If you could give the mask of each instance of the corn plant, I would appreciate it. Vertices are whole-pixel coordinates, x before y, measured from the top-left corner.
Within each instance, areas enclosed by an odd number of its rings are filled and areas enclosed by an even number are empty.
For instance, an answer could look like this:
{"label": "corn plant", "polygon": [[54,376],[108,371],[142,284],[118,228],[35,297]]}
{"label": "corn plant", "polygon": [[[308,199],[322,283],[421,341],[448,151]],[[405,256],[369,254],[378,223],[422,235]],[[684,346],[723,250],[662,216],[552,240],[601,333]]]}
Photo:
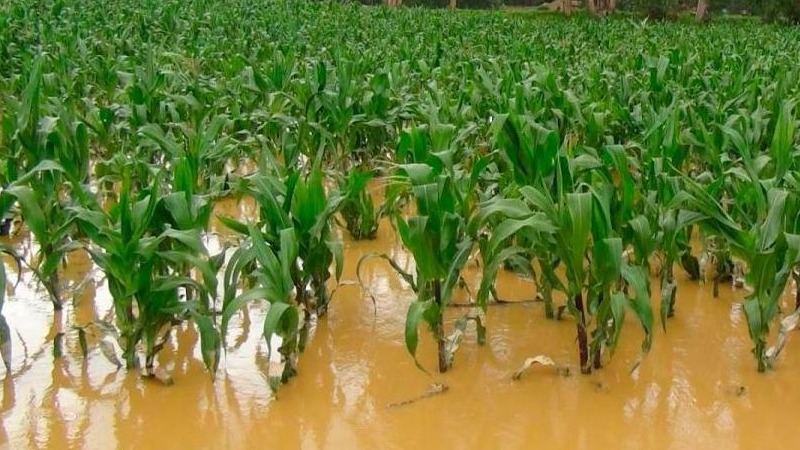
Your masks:
{"label": "corn plant", "polygon": [[739,161],[734,169],[729,170],[730,178],[722,177],[714,183],[719,185],[727,181],[736,195],[731,206],[721,203],[709,190],[691,179],[684,180],[684,190],[674,198],[675,204],[701,215],[703,224],[710,232],[724,240],[735,255],[743,260],[748,270],[745,278],[752,289],[743,303],[759,372],[767,370],[772,365],[767,353],[767,340],[770,330],[770,324],[779,312],[779,300],[792,273],[798,263],[799,254],[796,219],[799,212],[797,196],[786,187],[793,186],[792,163],[797,154],[793,144],[797,121],[793,118],[791,102],[782,102],[769,145],[762,154],[758,154],[758,135],[749,124],[754,119],[736,115],[731,117],[726,125],[721,127]]}
{"label": "corn plant", "polygon": [[[107,326],[118,339],[126,367],[130,369],[140,366],[139,354],[143,355],[145,374],[152,375],[156,356],[166,343],[174,325],[193,317],[200,330],[203,359],[208,369],[215,373],[219,360],[219,348],[221,341],[212,321],[207,316],[206,303],[200,300],[205,296],[215,297],[216,276],[207,258],[197,257],[206,255],[198,229],[180,230],[169,227],[160,231],[154,222],[160,199],[160,177],[156,178],[148,189],[137,194],[130,192],[131,181],[129,175],[124,178],[118,202],[108,211],[75,208],[76,217],[91,242],[87,248],[93,260],[106,275],[113,301],[115,327]],[[202,283],[184,274],[176,273],[174,266],[185,268],[187,264],[196,267],[203,277]],[[195,302],[180,298],[179,287],[196,292]]]}
{"label": "corn plant", "polygon": [[[292,227],[298,242],[298,263],[293,265],[291,269],[297,303],[302,307],[305,318],[324,315],[327,310],[331,295],[328,284],[331,274],[331,266],[335,265],[335,280],[340,279],[343,268],[343,251],[341,243],[334,235],[331,226],[334,216],[341,207],[345,197],[337,192],[327,195],[323,182],[323,171],[316,165],[306,177],[300,171],[290,171],[285,177],[275,173],[254,175],[245,180],[244,193],[253,197],[259,205],[260,213],[259,225],[264,231],[266,241],[277,246],[281,230]],[[250,234],[247,225],[231,218],[222,217],[222,221],[230,228],[244,235]]]}
{"label": "corn plant", "polygon": [[728,187],[737,194],[730,205],[725,204],[714,196],[715,189],[709,189],[692,180],[684,180],[684,190],[674,198],[675,204],[702,216],[702,225],[712,234],[722,239],[734,255],[742,260],[747,268],[746,280],[752,290],[743,303],[759,372],[767,370],[772,362],[767,354],[767,340],[770,330],[770,324],[780,311],[779,300],[792,273],[798,263],[798,251],[797,225],[798,205],[796,195],[788,187],[793,186],[792,161],[795,157],[794,140],[796,125],[790,103],[784,102],[780,109],[769,146],[762,155],[754,152],[759,146],[753,145],[760,140],[749,125],[753,119],[733,116],[722,129],[737,157],[734,169],[729,170],[730,177],[720,177],[714,184]]}
{"label": "corn plant", "polygon": [[703,225],[709,228],[712,232],[724,237],[738,257],[743,259],[749,268],[747,279],[752,291],[743,302],[744,310],[747,317],[750,336],[754,344],[754,352],[758,365],[758,370],[763,372],[769,368],[769,362],[767,358],[767,339],[770,329],[770,324],[779,312],[779,302],[792,271],[800,261],[800,238],[795,234],[786,232],[786,220],[797,216],[797,204],[795,199],[791,199],[785,190],[773,188],[762,194],[768,208],[749,228],[743,228],[733,220],[709,194],[690,180],[686,180],[686,190],[676,198],[676,202],[703,215]]}
{"label": "corn plant", "polygon": [[[8,280],[5,268],[5,263],[0,264],[0,359],[2,359],[6,370],[6,377],[10,376],[11,372],[12,352],[10,328],[6,318],[3,316],[2,311],[6,297],[6,292]],[[12,247],[4,244],[0,244],[0,254],[4,254],[8,255],[14,259],[18,266],[18,274],[21,268],[20,258]]]}
{"label": "corn plant", "polygon": [[[678,264],[693,278],[703,278],[703,268],[715,266],[712,294],[744,270],[754,286],[758,259],[774,253],[777,282],[792,261],[798,167],[796,105],[800,98],[797,31],[787,27],[763,27],[752,21],[720,22],[706,28],[667,23],[654,27],[624,18],[525,18],[505,12],[463,11],[459,14],[410,8],[389,11],[340,2],[123,2],[96,2],[7,0],[0,7],[0,220],[18,209],[39,246],[35,255],[22,254],[57,309],[61,304],[59,268],[79,242],[100,254],[123,254],[153,268],[144,278],[202,279],[202,286],[181,287],[175,320],[194,317],[206,342],[213,342],[215,298],[212,278],[221,260],[174,237],[204,232],[215,198],[230,193],[255,197],[260,210],[252,231],[246,221],[225,220],[253,249],[258,236],[279,261],[283,230],[293,230],[298,255],[290,259],[291,294],[258,295],[297,316],[299,350],[304,320],[325,314],[342,255],[334,219],[341,217],[352,236],[371,236],[383,210],[415,246],[414,227],[430,232],[457,262],[449,246],[473,243],[471,255],[483,272],[476,305],[489,305],[496,271],[504,266],[532,278],[549,319],[569,310],[579,324],[584,370],[615,345],[620,304],[632,305],[643,318],[641,271],[660,258],[661,324],[680,307]],[[110,229],[122,233],[119,191],[126,185],[129,208],[151,194],[158,197],[139,252],[108,247]],[[398,167],[429,167],[433,177],[420,182],[401,169],[384,205],[373,204],[364,188],[369,172]],[[761,289],[748,305],[756,347],[762,348],[780,284]],[[430,321],[436,327],[434,280],[446,287],[446,267],[410,276]],[[240,255],[242,279],[273,271],[265,261]],[[259,173],[228,184],[230,172],[242,160],[257,164]],[[431,192],[454,203],[441,214],[415,191]],[[279,332],[292,349],[293,314],[287,311]],[[566,233],[589,212],[592,225],[569,238]],[[698,236],[703,250],[698,261],[691,248]],[[775,236],[757,227],[780,222]],[[566,306],[553,300],[560,291],[568,293]],[[752,232],[764,238],[756,246],[745,237]],[[156,174],[163,169],[162,186],[153,190]],[[418,202],[427,202],[426,212],[412,211]]]}
{"label": "corn plant", "polygon": [[345,227],[352,237],[357,240],[366,239],[373,239],[376,235],[381,214],[380,210],[376,210],[372,195],[369,191],[369,181],[373,179],[373,173],[365,170],[351,170],[339,183],[339,188],[344,197],[341,208],[341,215],[344,221]]}
{"label": "corn plant", "polygon": [[[200,194],[221,192],[224,181],[224,164],[233,153],[234,148],[231,144],[231,139],[222,132],[230,120],[225,116],[219,115],[209,119],[202,112],[193,114],[189,123],[181,123],[176,127],[175,132],[181,139],[175,139],[170,132],[165,132],[159,125],[151,123],[144,126],[139,130],[139,134],[157,146],[168,158],[177,164],[181,164],[182,176],[188,178],[192,183],[185,185]],[[182,98],[183,102],[188,104],[187,109],[198,109],[198,100],[191,97]]]}
{"label": "corn plant", "polygon": [[[513,192],[519,186],[535,186],[553,191],[557,179],[555,173],[560,144],[556,132],[538,123],[531,116],[507,115],[500,115],[493,121],[495,145],[499,150],[501,167],[506,169],[501,184],[510,188]],[[555,318],[553,291],[563,286],[555,271],[560,262],[547,245],[541,246],[545,241],[538,234],[542,230],[534,229],[526,229],[517,233],[515,237],[518,241],[525,241],[521,246],[508,247],[507,254],[502,258],[508,266],[514,266],[528,273],[536,284],[537,294],[544,302],[546,318],[551,319]],[[485,209],[481,222],[489,220],[494,213],[499,212],[506,206],[501,202],[488,202],[492,205]],[[486,255],[492,254],[492,249],[481,250]],[[523,248],[530,250],[527,254],[520,254]]]}
{"label": "corn plant", "polygon": [[[224,294],[221,327],[221,334],[224,348],[231,318],[250,302],[261,300],[269,304],[263,327],[263,336],[266,341],[268,351],[272,352],[273,336],[277,336],[280,340],[279,352],[283,366],[280,375],[280,382],[285,383],[297,373],[298,354],[304,350],[304,337],[308,331],[305,323],[301,323],[301,310],[297,303],[293,272],[298,263],[299,247],[294,228],[288,228],[278,231],[278,243],[269,243],[265,238],[265,233],[252,224],[247,225],[248,234],[232,256],[226,268],[224,278]],[[243,286],[243,280],[253,279],[248,285]]]}
{"label": "corn plant", "polygon": [[[537,285],[544,290],[546,313],[552,315],[551,296],[554,288],[563,290],[567,297],[566,308],[575,319],[581,371],[587,373],[602,366],[603,347],[613,351],[617,344],[627,305],[635,312],[645,332],[644,351],[650,348],[653,318],[650,303],[649,275],[642,261],[630,261],[623,257],[627,242],[623,239],[633,212],[633,182],[625,155],[619,147],[605,145],[599,153],[589,148],[576,147],[568,141],[559,149],[557,136],[538,126],[541,135],[551,137],[537,142],[554,141],[546,147],[552,150],[532,152],[522,145],[518,125],[502,117],[500,142],[505,150],[506,160],[514,170],[514,176],[531,184],[511,188],[500,197],[486,202],[482,215],[487,219],[497,215],[500,219],[481,251],[488,265],[497,266],[503,260],[519,255],[553,255],[539,258],[540,280]],[[570,153],[583,150],[579,158],[569,159]],[[563,281],[554,270],[563,265]],[[483,285],[479,296],[486,297],[488,287]]]}
{"label": "corn plant", "polygon": [[674,269],[676,263],[680,263],[693,280],[699,279],[701,275],[699,261],[692,255],[689,243],[692,227],[702,218],[698,215],[671,206],[672,200],[681,189],[680,176],[672,174],[663,158],[654,158],[645,162],[642,178],[646,195],[642,196],[642,206],[639,214],[629,219],[622,235],[631,246],[636,263],[649,269],[651,256],[660,255],[662,259],[659,272],[661,295],[660,315],[662,326],[666,330],[666,320],[675,314],[675,307],[678,285],[675,278]]}
{"label": "corn plant", "polygon": [[[478,243],[477,226],[470,225],[470,220],[477,220],[477,203],[481,197],[478,188],[483,173],[492,161],[492,157],[470,154],[462,145],[464,137],[456,134],[454,125],[441,123],[435,113],[430,114],[427,125],[412,128],[402,134],[397,149],[397,159],[407,162],[399,165],[387,188],[387,199],[384,207],[399,235],[405,249],[415,258],[415,274],[407,273],[387,255],[366,255],[359,263],[359,267],[367,258],[378,256],[388,261],[401,277],[409,283],[417,298],[409,307],[406,320],[405,343],[416,364],[421,367],[417,359],[418,329],[421,324],[427,324],[437,344],[438,371],[446,373],[452,366],[456,351],[469,321],[476,322],[480,345],[485,340],[485,319],[482,313],[465,315],[456,321],[452,333],[445,333],[444,312],[457,287],[465,287],[462,274],[466,264]],[[485,269],[486,279],[493,277],[492,267]],[[485,312],[486,302],[478,302],[478,306]],[[406,209],[409,200],[413,209],[410,215]]]}
{"label": "corn plant", "polygon": [[[70,239],[73,228],[72,218],[68,212],[69,202],[63,197],[86,198],[83,186],[88,174],[88,146],[86,130],[80,125],[74,127],[70,116],[47,115],[50,111],[43,107],[43,74],[44,58],[39,56],[34,63],[22,98],[18,101],[10,98],[13,112],[3,119],[3,145],[9,157],[6,167],[6,181],[11,181],[2,194],[4,206],[8,207],[10,197],[18,202],[28,228],[36,239],[39,245],[35,261],[25,261],[45,289],[55,309],[59,311],[62,307],[58,269],[67,253],[77,248],[77,244]],[[59,164],[59,159],[67,162],[66,168]]]}
{"label": "corn plant", "polygon": [[451,299],[465,265],[476,244],[467,233],[467,219],[460,215],[458,200],[453,181],[446,174],[436,173],[432,167],[421,164],[408,164],[400,167],[401,177],[398,181],[406,183],[413,196],[416,215],[406,218],[394,216],[397,229],[404,246],[415,259],[415,276],[403,273],[404,278],[412,279],[417,298],[409,307],[406,323],[405,339],[406,347],[416,361],[416,352],[418,344],[418,327],[423,323],[428,325],[437,344],[439,372],[447,372],[452,367],[452,355],[448,354],[446,346],[447,340],[444,324],[444,311]]}
{"label": "corn plant", "polygon": [[[490,206],[505,219],[497,226],[485,251],[486,258],[493,264],[515,251],[512,247],[503,248],[505,239],[521,231],[534,231],[536,235],[528,234],[528,243],[533,235],[543,241],[542,245],[555,255],[564,267],[565,281],[562,285],[567,296],[567,308],[575,319],[581,370],[585,374],[601,366],[602,348],[615,349],[622,327],[626,306],[633,310],[646,333],[643,350],[649,349],[652,335],[652,317],[648,273],[644,267],[629,265],[623,258],[623,241],[609,225],[608,206],[600,197],[590,191],[567,193],[556,201],[546,193],[529,186],[519,188],[523,199],[505,200],[500,204]],[[592,323],[597,324],[590,337],[589,333]]]}

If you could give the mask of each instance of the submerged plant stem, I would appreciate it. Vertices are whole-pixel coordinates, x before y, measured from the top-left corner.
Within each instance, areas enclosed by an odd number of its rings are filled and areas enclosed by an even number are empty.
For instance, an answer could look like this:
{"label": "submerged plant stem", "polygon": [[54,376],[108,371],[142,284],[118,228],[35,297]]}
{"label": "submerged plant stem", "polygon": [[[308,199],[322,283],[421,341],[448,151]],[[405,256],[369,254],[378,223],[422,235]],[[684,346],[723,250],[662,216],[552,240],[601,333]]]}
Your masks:
{"label": "submerged plant stem", "polygon": [[578,317],[576,317],[576,326],[578,339],[581,373],[586,374],[590,374],[592,370],[589,358],[589,348],[585,322],[585,314],[582,295],[580,292],[575,298],[575,302],[578,313]]}
{"label": "submerged plant stem", "polygon": [[555,312],[552,292],[552,288],[548,280],[544,280],[542,284],[542,298],[544,302],[545,317],[550,320],[555,320]]}
{"label": "submerged plant stem", "polygon": [[794,280],[795,284],[795,310],[800,309],[800,272],[798,272],[799,268],[796,267],[792,272],[792,276]]}
{"label": "submerged plant stem", "polygon": [[50,275],[47,281],[48,287],[47,289],[50,295],[53,306],[55,311],[60,311],[64,308],[61,299],[60,301],[59,279],[57,271]]}
{"label": "submerged plant stem", "polygon": [[448,371],[450,367],[449,367],[446,348],[446,343],[443,320],[443,316],[441,287],[441,281],[438,280],[433,283],[434,295],[434,300],[439,307],[439,316],[438,316],[435,328],[435,334],[437,342],[437,348],[439,372],[444,373]]}

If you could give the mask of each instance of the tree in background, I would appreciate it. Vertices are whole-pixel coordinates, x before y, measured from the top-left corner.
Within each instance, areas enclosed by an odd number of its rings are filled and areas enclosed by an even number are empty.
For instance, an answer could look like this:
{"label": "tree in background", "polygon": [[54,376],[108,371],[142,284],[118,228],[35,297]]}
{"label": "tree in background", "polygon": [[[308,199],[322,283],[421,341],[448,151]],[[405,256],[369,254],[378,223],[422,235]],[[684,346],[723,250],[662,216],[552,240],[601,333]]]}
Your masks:
{"label": "tree in background", "polygon": [[774,22],[785,22],[793,24],[800,24],[800,0],[772,0],[770,1],[764,1],[762,14],[766,20]]}
{"label": "tree in background", "polygon": [[561,5],[561,9],[564,14],[569,15],[572,13],[572,8],[573,10],[572,4],[572,0],[562,0]]}
{"label": "tree in background", "polygon": [[649,18],[655,20],[663,20],[674,16],[674,15],[678,5],[678,0],[632,0],[626,3],[627,9],[640,12],[644,14]]}
{"label": "tree in background", "polygon": [[705,18],[708,6],[707,0],[698,0],[697,4],[696,13],[696,20],[699,22],[704,20]]}
{"label": "tree in background", "polygon": [[711,13],[725,13],[762,16],[766,21],[800,24],[800,0],[596,0],[431,0],[357,0],[366,4],[377,4],[383,2],[390,7],[405,5],[437,8],[492,9],[504,6],[521,7],[537,7],[548,4],[549,9],[560,11],[567,15],[573,14],[576,7],[583,7],[592,14],[602,16],[620,10],[641,13],[652,19],[661,20],[677,17],[679,12],[694,12],[697,21],[705,20]]}
{"label": "tree in background", "polygon": [[586,6],[589,11],[593,14],[602,16],[610,13],[615,11],[617,6],[617,0],[586,0]]}

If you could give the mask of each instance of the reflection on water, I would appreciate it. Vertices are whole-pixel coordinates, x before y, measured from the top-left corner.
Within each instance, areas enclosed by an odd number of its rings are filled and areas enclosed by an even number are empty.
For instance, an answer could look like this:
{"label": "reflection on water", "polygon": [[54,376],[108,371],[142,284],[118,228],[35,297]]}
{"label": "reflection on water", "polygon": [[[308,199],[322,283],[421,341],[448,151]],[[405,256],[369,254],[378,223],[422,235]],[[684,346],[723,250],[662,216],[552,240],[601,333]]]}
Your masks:
{"label": "reflection on water", "polygon": [[[174,448],[187,449],[308,448],[541,448],[598,449],[795,448],[797,444],[788,436],[800,414],[800,350],[789,345],[775,372],[757,375],[739,301],[745,292],[722,289],[720,298],[712,299],[709,287],[685,282],[679,287],[678,314],[665,334],[659,331],[652,349],[639,366],[641,331],[631,318],[615,357],[603,370],[590,376],[562,376],[546,368],[534,368],[521,381],[513,382],[510,376],[527,356],[545,354],[564,364],[577,365],[573,325],[545,320],[542,305],[528,302],[490,308],[488,345],[478,348],[472,334],[462,346],[452,373],[427,375],[415,367],[402,342],[405,313],[413,295],[386,263],[376,259],[365,264],[362,276],[377,304],[357,285],[343,285],[336,293],[329,315],[319,323],[299,366],[299,376],[273,396],[264,375],[266,346],[259,337],[265,309],[255,304],[232,321],[229,347],[214,383],[203,367],[197,346],[198,334],[190,327],[181,327],[158,360],[177,381],[170,388],[114,368],[90,341],[91,352],[84,362],[73,326],[109,317],[110,296],[99,272],[84,283],[93,268],[85,254],[75,253],[64,278],[77,305],[54,317],[51,305],[26,275],[4,308],[14,339],[13,378],[2,382],[0,448]],[[404,267],[414,264],[402,251],[387,223],[383,224],[376,242],[347,242],[346,280],[355,281],[355,265],[362,256],[377,251],[392,253]],[[533,284],[506,273],[499,276],[498,292],[501,298],[523,300],[534,298]],[[447,393],[393,409],[386,405],[421,395],[432,382],[445,382],[450,388]],[[425,333],[420,346],[421,362],[432,371],[435,367],[435,348]],[[52,359],[52,338],[59,330],[66,333],[63,359]],[[215,224],[208,245],[217,252],[228,232]],[[252,203],[228,203],[224,212],[255,214]],[[453,307],[451,319],[465,310]]]}

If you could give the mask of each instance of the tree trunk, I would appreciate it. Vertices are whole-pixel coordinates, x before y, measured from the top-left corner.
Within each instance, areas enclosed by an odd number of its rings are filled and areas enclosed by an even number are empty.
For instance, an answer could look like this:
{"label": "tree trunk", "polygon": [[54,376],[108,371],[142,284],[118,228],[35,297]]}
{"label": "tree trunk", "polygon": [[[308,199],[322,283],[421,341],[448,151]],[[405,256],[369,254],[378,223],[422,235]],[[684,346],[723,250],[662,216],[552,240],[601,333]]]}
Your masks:
{"label": "tree trunk", "polygon": [[[587,8],[590,12],[593,15],[597,15],[598,11],[597,4],[597,0],[586,0],[586,4]],[[600,1],[602,5],[602,0],[600,0]]]}
{"label": "tree trunk", "polygon": [[607,0],[608,2],[608,12],[613,12],[616,10],[617,4],[617,0]]}
{"label": "tree trunk", "polygon": [[451,10],[455,10],[457,7],[457,0],[449,0],[449,7]]}
{"label": "tree trunk", "polygon": [[572,11],[572,0],[562,0],[561,2],[561,6],[562,12],[566,15],[570,15]]}
{"label": "tree trunk", "polygon": [[696,20],[699,22],[703,21],[706,15],[706,13],[708,5],[708,1],[706,0],[698,0],[696,11]]}

